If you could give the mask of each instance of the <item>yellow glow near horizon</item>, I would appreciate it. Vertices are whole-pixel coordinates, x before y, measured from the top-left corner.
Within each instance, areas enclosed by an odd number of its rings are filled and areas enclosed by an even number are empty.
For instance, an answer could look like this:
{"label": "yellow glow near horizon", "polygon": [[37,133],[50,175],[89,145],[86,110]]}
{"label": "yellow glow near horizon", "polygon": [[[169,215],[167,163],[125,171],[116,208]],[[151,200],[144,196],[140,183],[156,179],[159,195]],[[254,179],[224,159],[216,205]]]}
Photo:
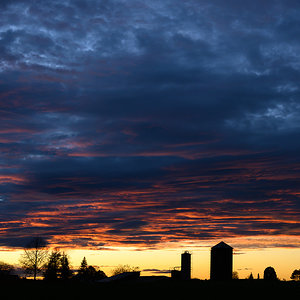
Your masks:
{"label": "yellow glow near horizon", "polygon": [[10,264],[17,265],[19,262],[20,257],[23,252],[23,250],[16,250],[4,248],[0,248],[0,260],[1,262],[5,262]]}
{"label": "yellow glow near horizon", "polygon": [[[190,243],[182,244],[182,247],[173,247],[154,250],[141,250],[131,247],[116,247],[105,250],[88,250],[84,249],[76,250],[65,250],[70,258],[71,263],[74,268],[78,267],[85,256],[89,265],[98,266],[109,276],[114,268],[119,265],[129,265],[134,267],[138,267],[142,271],[142,275],[162,275],[171,276],[167,273],[158,274],[154,272],[145,272],[144,269],[154,269],[167,271],[180,266],[181,260],[180,256],[183,251],[187,250],[192,253],[192,278],[209,279],[210,265],[210,247],[216,243],[207,243],[203,244]],[[234,247],[233,270],[238,272],[240,279],[248,277],[251,272],[256,279],[258,272],[263,279],[263,272],[266,267],[271,266],[275,268],[278,278],[288,280],[293,270],[300,268],[300,248],[260,248],[252,249],[240,248]],[[10,250],[2,248],[0,252],[0,260],[8,263],[17,265],[23,250]],[[243,239],[233,239],[228,243],[232,245],[240,243]]]}
{"label": "yellow glow near horizon", "polygon": [[[145,250],[139,251],[132,249],[119,249],[117,250],[106,250],[102,251],[90,250],[71,250],[67,253],[70,255],[71,261],[74,267],[79,265],[84,256],[87,258],[88,264],[99,266],[109,277],[113,268],[120,264],[127,264],[134,267],[139,267],[140,270],[149,269],[169,270],[180,266],[182,249]],[[291,274],[294,269],[298,269],[300,265],[296,263],[300,261],[300,249],[280,248],[267,248],[269,249],[250,250],[244,251],[243,254],[234,255],[233,260],[233,270],[238,272],[240,279],[248,277],[251,272],[256,279],[258,272],[263,279],[263,272],[266,267],[273,266],[277,272],[277,276],[281,279],[289,280]],[[194,249],[186,249],[192,252],[192,278],[209,279],[210,265],[210,248],[205,247]],[[142,272],[142,275],[155,275],[154,272]],[[156,274],[157,275],[163,275],[170,276],[170,274]]]}

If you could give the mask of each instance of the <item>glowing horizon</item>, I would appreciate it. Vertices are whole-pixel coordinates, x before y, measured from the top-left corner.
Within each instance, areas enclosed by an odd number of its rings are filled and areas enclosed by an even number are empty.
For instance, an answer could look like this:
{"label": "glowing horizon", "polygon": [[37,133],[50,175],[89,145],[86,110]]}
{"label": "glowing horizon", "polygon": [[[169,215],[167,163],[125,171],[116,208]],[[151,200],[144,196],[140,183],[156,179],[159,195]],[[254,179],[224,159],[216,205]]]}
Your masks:
{"label": "glowing horizon", "polygon": [[[210,248],[219,241],[214,240],[201,243],[192,242],[168,244],[161,248],[151,249],[144,248],[140,249],[133,247],[109,247],[96,250],[86,249],[78,249],[64,248],[60,249],[55,247],[48,248],[49,250],[58,249],[68,254],[73,270],[79,267],[83,257],[86,257],[89,265],[96,266],[105,272],[107,276],[111,276],[113,269],[119,265],[128,265],[139,268],[143,277],[148,275],[157,276],[162,275],[170,277],[170,271],[175,268],[180,268],[180,254],[187,250],[192,254],[192,278],[196,278],[202,280],[209,279],[210,265]],[[293,271],[299,267],[296,262],[300,257],[300,249],[295,247],[268,246],[264,241],[269,240],[276,244],[276,238],[272,237],[265,237],[261,239],[257,239],[257,237],[249,237],[247,242],[242,238],[235,238],[230,240],[230,245],[234,246],[233,257],[233,271],[238,272],[239,278],[244,279],[252,273],[255,279],[259,275],[262,280],[264,269],[269,266],[274,267],[278,277],[281,280],[291,280],[290,277]],[[23,251],[22,249],[9,249],[1,248],[0,253],[3,261],[9,263],[18,267],[18,261]],[[249,247],[245,246],[251,241],[253,244]],[[282,240],[277,238],[277,244]]]}

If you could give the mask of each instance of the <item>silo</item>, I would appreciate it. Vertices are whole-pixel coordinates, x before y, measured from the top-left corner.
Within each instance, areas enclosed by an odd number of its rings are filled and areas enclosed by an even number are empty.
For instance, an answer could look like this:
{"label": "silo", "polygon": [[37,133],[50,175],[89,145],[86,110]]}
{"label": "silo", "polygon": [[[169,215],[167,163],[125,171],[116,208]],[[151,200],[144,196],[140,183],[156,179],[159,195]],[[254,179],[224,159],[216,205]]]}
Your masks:
{"label": "silo", "polygon": [[190,253],[187,251],[185,251],[185,252],[181,254],[181,277],[182,279],[187,280],[191,279],[191,253]]}
{"label": "silo", "polygon": [[228,280],[232,279],[232,258],[233,248],[225,243],[224,242],[220,242],[220,243],[216,245],[211,248],[211,256],[210,275],[210,279],[213,280]]}

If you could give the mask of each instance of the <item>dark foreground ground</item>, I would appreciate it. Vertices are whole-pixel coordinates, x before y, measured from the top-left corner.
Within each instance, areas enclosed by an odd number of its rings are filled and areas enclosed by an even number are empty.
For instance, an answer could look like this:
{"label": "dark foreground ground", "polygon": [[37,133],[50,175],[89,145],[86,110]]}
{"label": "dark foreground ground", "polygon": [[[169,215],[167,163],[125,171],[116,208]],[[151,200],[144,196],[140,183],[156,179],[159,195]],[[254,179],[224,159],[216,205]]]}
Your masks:
{"label": "dark foreground ground", "polygon": [[270,299],[273,297],[287,299],[294,297],[300,296],[300,282],[285,281],[271,282],[267,282],[263,280],[233,280],[229,282],[214,282],[205,280],[176,281],[168,279],[162,280],[123,282],[97,283],[67,282],[49,282],[41,281],[21,280],[9,282],[0,282],[0,287],[2,295],[6,295],[6,299],[21,297],[27,299],[70,299],[74,298],[91,299],[116,299],[121,297],[125,297],[129,299],[144,299],[144,297],[156,299],[160,299],[164,298],[169,299],[216,299],[222,296],[228,298],[230,297],[251,299],[252,297]]}

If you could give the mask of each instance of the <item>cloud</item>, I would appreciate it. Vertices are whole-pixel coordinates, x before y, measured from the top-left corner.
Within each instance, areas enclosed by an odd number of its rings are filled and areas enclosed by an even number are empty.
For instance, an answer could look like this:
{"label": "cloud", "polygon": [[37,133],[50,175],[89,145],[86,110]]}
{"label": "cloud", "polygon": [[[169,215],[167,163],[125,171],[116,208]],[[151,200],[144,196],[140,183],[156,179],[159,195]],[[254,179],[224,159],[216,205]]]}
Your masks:
{"label": "cloud", "polygon": [[54,244],[82,247],[107,247],[113,245],[132,245],[153,247],[167,241],[206,240],[221,237],[299,235],[297,224],[299,217],[299,84],[297,80],[299,74],[298,3],[294,1],[266,1],[262,4],[254,1],[242,5],[237,1],[186,1],[147,1],[54,1],[50,3],[21,1],[1,1],[0,24],[0,167],[1,245],[20,246],[23,241],[36,234],[45,236]]}

